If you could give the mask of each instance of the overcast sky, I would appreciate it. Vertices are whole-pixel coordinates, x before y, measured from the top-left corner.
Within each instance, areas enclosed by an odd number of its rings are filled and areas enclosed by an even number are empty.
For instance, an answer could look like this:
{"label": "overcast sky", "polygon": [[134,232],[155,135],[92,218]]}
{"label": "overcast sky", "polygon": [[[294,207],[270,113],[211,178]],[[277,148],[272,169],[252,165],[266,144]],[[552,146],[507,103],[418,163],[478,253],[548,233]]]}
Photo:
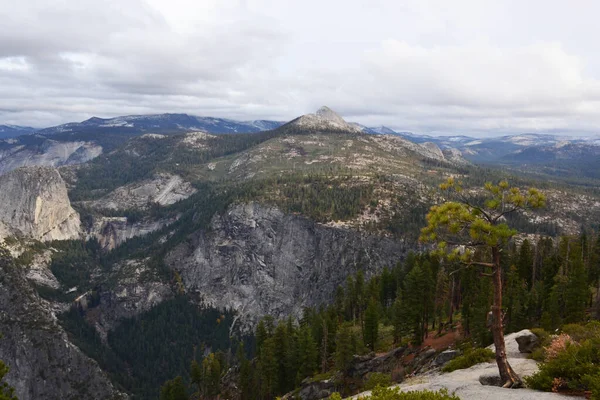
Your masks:
{"label": "overcast sky", "polygon": [[593,0],[461,1],[379,0],[0,0],[0,122],[41,127],[100,116],[176,112],[240,119],[269,119],[288,120],[327,104],[347,119],[371,126],[383,124],[396,129],[423,133],[492,134],[511,132],[545,132],[600,133],[600,2]]}

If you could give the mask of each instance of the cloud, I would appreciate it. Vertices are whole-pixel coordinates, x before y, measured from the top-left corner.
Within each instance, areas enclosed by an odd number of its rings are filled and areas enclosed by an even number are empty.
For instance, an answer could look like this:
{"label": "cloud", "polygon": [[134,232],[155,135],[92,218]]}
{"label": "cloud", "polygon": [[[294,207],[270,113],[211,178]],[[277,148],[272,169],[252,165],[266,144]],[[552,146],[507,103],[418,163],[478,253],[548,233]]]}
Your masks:
{"label": "cloud", "polygon": [[53,2],[30,0],[26,3],[0,4],[0,123],[45,126],[92,117],[142,113],[178,112],[246,119],[262,118],[289,119],[327,104],[349,119],[369,125],[385,124],[394,128],[429,133],[472,133],[489,134],[522,131],[598,132],[600,98],[600,61],[595,51],[596,25],[591,17],[600,7],[593,2],[584,10],[549,2],[503,2],[439,1],[345,0],[289,2],[266,0],[112,0],[101,2],[86,0]]}

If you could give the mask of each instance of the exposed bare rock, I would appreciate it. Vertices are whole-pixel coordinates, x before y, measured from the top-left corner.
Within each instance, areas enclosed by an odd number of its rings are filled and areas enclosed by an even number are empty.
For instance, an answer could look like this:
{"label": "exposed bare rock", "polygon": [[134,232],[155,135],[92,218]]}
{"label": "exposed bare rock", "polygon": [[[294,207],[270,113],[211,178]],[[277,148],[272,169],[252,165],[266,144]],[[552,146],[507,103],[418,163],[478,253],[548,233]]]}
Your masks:
{"label": "exposed bare rock", "polygon": [[139,236],[143,236],[156,231],[174,222],[176,218],[153,221],[154,220],[134,222],[129,222],[126,217],[100,217],[94,219],[92,226],[88,228],[87,237],[97,239],[104,250],[111,250],[123,243],[127,240]]}
{"label": "exposed bare rock", "polygon": [[[457,370],[449,373],[441,373],[437,371],[431,371],[425,374],[418,375],[403,382],[398,387],[403,391],[434,390],[447,389],[450,393],[454,393],[462,399],[514,400],[552,400],[571,399],[572,397],[560,395],[555,393],[541,392],[529,389],[506,389],[495,386],[483,386],[480,379],[488,384],[493,384],[498,373],[498,368],[495,362],[477,364],[469,368]],[[525,355],[519,352],[516,338],[524,332],[518,332],[505,336],[507,356],[512,367],[521,377],[530,376],[538,370],[537,364],[535,360],[525,358]],[[351,398],[353,399],[366,398],[371,392],[364,392]],[[487,347],[494,350],[494,345]]]}
{"label": "exposed bare rock", "polygon": [[151,179],[133,183],[116,189],[110,193],[98,200],[85,203],[95,209],[143,209],[148,207],[152,203],[157,203],[161,205],[170,205],[187,198],[197,191],[189,182],[183,180],[180,176],[164,173],[158,173]]}
{"label": "exposed bare rock", "polygon": [[79,215],[71,206],[69,200],[65,183],[56,169],[45,167],[27,167],[12,171],[0,177],[0,205],[0,222],[4,227],[0,229],[0,233],[4,231],[16,235],[44,241],[74,239],[80,237],[81,232]]}
{"label": "exposed bare rock", "polygon": [[534,349],[540,345],[539,338],[535,334],[528,330],[525,330],[518,333],[520,334],[514,338],[518,344],[519,352],[524,353],[532,353]]}
{"label": "exposed bare rock", "polygon": [[437,144],[436,144],[432,142],[426,142],[421,144],[419,144],[430,152],[432,156],[431,158],[436,158],[441,160],[445,159],[444,155],[442,151]]}
{"label": "exposed bare rock", "polygon": [[305,306],[317,305],[332,299],[335,289],[351,274],[362,268],[370,275],[381,270],[385,266],[391,266],[404,257],[407,247],[403,243],[389,239],[345,229],[325,227],[303,217],[285,214],[278,208],[255,203],[233,205],[224,215],[214,216],[209,231],[198,231],[185,243],[180,245],[166,257],[166,264],[180,272],[187,291],[196,291],[210,304],[217,307],[228,307],[239,311],[244,322],[251,324],[261,317],[268,314],[277,318],[292,315],[298,317]]}
{"label": "exposed bare rock", "polygon": [[471,163],[464,158],[463,157],[461,151],[457,149],[453,148],[447,148],[442,151],[443,154],[446,160],[453,163],[457,165],[470,165]]}
{"label": "exposed bare rock", "polygon": [[45,139],[38,145],[21,144],[20,142],[9,143],[5,140],[6,146],[0,146],[0,175],[21,167],[30,166],[46,166],[53,167],[84,163],[102,154],[102,147],[94,143],[90,142],[77,141],[71,142],[61,142],[49,139]]}
{"label": "exposed bare rock", "polygon": [[107,332],[115,328],[121,320],[139,315],[174,295],[170,285],[164,282],[157,276],[153,268],[149,268],[147,259],[140,260],[127,260],[114,266],[110,274],[106,278],[115,284],[105,291],[102,284],[99,288],[100,300],[98,306],[88,312],[88,320],[94,323],[95,327],[102,337],[106,337]]}
{"label": "exposed bare rock", "polygon": [[32,263],[25,267],[26,273],[26,278],[38,285],[45,286],[55,289],[59,289],[60,285],[57,279],[51,271],[49,265],[51,260],[52,250],[45,250],[42,252],[34,255]]}
{"label": "exposed bare rock", "polygon": [[355,133],[361,133],[362,129],[354,125],[348,123],[341,117],[331,109],[325,106],[323,106],[313,114],[306,114],[283,126],[290,128],[296,127],[307,130],[318,131],[339,131]]}
{"label": "exposed bare rock", "polygon": [[99,399],[106,400],[123,399],[127,397],[118,392],[96,362],[87,357],[74,345],[69,341],[67,335],[57,322],[49,305],[38,297],[22,274],[23,271],[15,267],[11,260],[0,249],[0,327],[4,337],[0,341],[0,358],[11,368],[5,380],[15,388],[17,397],[21,400],[30,400]]}

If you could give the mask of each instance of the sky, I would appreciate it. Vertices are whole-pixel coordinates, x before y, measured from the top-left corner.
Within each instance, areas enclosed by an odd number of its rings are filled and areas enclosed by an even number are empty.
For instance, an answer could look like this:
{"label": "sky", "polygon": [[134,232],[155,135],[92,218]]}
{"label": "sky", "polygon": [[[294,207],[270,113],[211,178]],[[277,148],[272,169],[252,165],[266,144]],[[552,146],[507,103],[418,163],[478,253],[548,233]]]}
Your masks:
{"label": "sky", "polygon": [[600,54],[598,50],[600,2],[593,0],[552,1],[413,0],[0,0],[0,123],[44,127],[88,118],[172,112],[246,120],[259,119],[289,120],[327,104],[346,119],[369,126],[383,125],[399,130],[431,134],[469,134],[488,135],[529,132],[576,134],[600,134]]}

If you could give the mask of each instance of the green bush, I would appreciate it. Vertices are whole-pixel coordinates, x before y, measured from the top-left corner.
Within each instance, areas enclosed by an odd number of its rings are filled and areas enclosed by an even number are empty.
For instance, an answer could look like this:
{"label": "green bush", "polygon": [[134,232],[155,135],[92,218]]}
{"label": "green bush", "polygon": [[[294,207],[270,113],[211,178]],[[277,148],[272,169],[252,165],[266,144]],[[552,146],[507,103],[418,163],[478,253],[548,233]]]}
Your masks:
{"label": "green bush", "polygon": [[451,372],[455,370],[468,368],[474,365],[485,362],[489,362],[495,358],[495,353],[487,348],[477,348],[475,349],[467,350],[464,354],[452,360],[442,368],[442,372]]}
{"label": "green bush", "polygon": [[392,375],[378,372],[374,372],[368,374],[367,380],[364,386],[364,390],[373,390],[376,386],[386,387],[391,385],[391,376]]}
{"label": "green bush", "polygon": [[533,351],[530,356],[534,360],[540,362],[544,361],[546,357],[546,352],[544,348],[551,344],[552,339],[552,335],[548,332],[541,328],[532,328],[531,331],[533,333],[538,337],[539,341],[539,346],[535,349]]}
{"label": "green bush", "polygon": [[551,334],[543,329],[541,328],[533,328],[532,327],[531,332],[537,336],[539,340],[540,346],[546,346],[550,344],[551,340]]}
{"label": "green bush", "polygon": [[[447,390],[443,389],[435,392],[426,390],[422,391],[412,391],[402,392],[397,388],[390,388],[377,386],[369,397],[359,398],[366,400],[460,400],[459,396],[449,394]],[[333,393],[329,398],[329,400],[340,400],[341,396],[337,393]]]}
{"label": "green bush", "polygon": [[590,400],[600,400],[600,375],[593,376],[591,375],[584,375],[586,376],[582,377],[582,381],[588,388],[592,393],[592,398],[591,396]]}
{"label": "green bush", "polygon": [[578,324],[568,324],[563,326],[561,330],[562,332],[567,334],[576,342],[580,342],[587,339],[593,339],[595,338],[600,339],[600,321],[593,321],[584,325]]}
{"label": "green bush", "polygon": [[528,386],[534,389],[546,391],[559,391],[563,390],[574,391],[583,391],[590,390],[594,391],[595,398],[599,398],[600,394],[598,391],[600,384],[600,339],[595,338],[585,340],[580,343],[567,343],[565,350],[560,352],[553,358],[539,365],[539,371],[530,377],[525,378],[525,381]]}

